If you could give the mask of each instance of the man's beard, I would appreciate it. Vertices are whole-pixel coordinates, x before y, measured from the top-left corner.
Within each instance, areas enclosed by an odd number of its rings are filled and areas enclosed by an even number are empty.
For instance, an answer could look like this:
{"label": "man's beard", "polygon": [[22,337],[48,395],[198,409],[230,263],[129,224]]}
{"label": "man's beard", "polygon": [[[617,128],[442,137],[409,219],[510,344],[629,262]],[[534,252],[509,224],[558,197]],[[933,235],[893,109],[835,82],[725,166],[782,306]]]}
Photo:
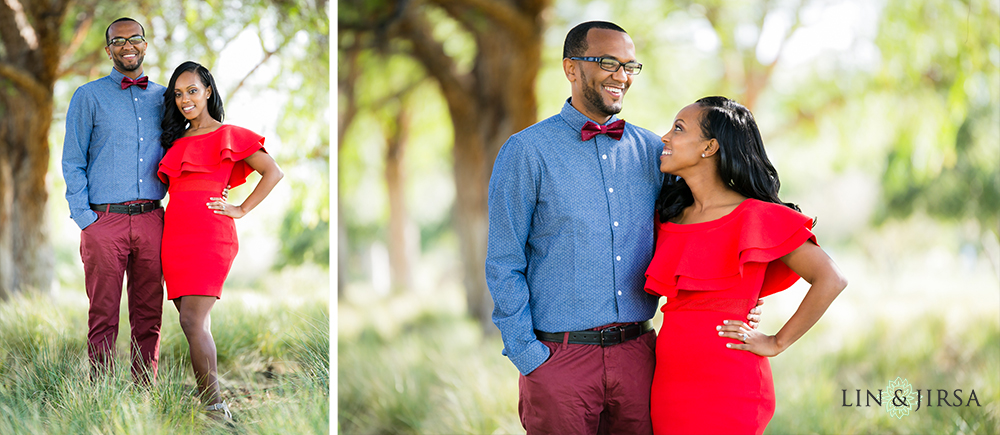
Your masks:
{"label": "man's beard", "polygon": [[[615,115],[621,111],[621,102],[616,106],[618,107],[606,105],[601,94],[595,86],[585,86],[583,90],[583,96],[592,107],[601,113],[608,116]],[[581,71],[581,78],[584,83],[588,83],[587,76]]]}
{"label": "man's beard", "polygon": [[129,72],[137,70],[141,68],[144,58],[144,54],[137,54],[134,66],[129,66],[125,65],[120,57],[115,57],[114,62],[115,66],[121,71],[129,71]]}

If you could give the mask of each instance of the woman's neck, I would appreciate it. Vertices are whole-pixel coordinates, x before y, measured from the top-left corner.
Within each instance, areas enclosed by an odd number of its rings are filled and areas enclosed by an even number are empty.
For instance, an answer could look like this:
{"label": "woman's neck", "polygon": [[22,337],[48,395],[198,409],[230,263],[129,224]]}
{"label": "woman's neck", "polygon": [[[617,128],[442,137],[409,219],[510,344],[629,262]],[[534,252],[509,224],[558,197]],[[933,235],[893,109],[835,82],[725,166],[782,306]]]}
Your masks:
{"label": "woman's neck", "polygon": [[694,174],[688,174],[689,178],[683,178],[691,191],[694,202],[684,210],[679,217],[683,223],[692,223],[712,220],[729,213],[746,198],[726,185],[716,171],[705,171]]}
{"label": "woman's neck", "polygon": [[189,126],[188,131],[195,131],[215,127],[221,124],[221,123],[213,118],[209,117],[205,117],[206,119],[197,118],[191,121]]}

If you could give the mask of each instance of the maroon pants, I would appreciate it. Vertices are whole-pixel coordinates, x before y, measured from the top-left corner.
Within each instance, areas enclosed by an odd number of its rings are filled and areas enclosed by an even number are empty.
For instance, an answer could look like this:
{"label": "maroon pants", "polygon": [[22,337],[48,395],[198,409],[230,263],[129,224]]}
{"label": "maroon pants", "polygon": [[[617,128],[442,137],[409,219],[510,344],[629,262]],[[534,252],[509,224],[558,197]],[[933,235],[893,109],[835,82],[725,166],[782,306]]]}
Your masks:
{"label": "maroon pants", "polygon": [[528,435],[541,434],[622,434],[639,435],[652,433],[650,414],[650,393],[655,361],[655,332],[651,331],[635,339],[616,345],[605,347],[590,345],[543,342],[551,351],[549,359],[529,374],[519,376],[519,412],[522,424]]}
{"label": "maroon pants", "polygon": [[123,282],[123,277],[127,274],[127,294],[131,335],[131,368],[134,379],[141,383],[156,382],[163,302],[163,282],[160,258],[163,216],[163,208],[132,216],[125,214],[98,212],[98,220],[84,229],[81,234],[81,255],[84,266],[87,293],[90,303],[88,326],[88,353],[94,374],[113,369]]}

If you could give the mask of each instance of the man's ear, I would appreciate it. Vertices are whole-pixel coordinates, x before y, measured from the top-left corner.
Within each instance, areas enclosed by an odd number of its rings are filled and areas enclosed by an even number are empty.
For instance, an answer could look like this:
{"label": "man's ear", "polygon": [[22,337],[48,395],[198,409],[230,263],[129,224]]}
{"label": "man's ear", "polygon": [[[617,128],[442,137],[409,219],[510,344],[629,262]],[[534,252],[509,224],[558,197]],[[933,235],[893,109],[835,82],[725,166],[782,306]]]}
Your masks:
{"label": "man's ear", "polygon": [[568,58],[564,58],[562,61],[563,70],[566,77],[570,82],[575,82],[577,79],[578,70],[577,67],[577,63]]}

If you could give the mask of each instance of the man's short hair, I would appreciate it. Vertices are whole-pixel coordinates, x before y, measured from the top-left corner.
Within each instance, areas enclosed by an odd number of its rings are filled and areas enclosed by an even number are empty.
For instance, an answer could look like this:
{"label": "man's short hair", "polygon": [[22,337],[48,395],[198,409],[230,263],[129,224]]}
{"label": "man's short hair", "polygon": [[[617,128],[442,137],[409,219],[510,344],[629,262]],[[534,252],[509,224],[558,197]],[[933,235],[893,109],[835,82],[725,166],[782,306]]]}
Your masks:
{"label": "man's short hair", "polygon": [[[130,21],[134,22],[139,25],[142,32],[142,36],[145,37],[144,28],[141,23],[140,23],[134,19],[127,17],[122,17],[112,22],[107,28],[105,33],[106,37],[106,44],[110,44],[110,27],[119,22]],[[133,35],[128,35],[131,36]]]}
{"label": "man's short hair", "polygon": [[583,56],[588,48],[587,37],[589,30],[596,28],[599,29],[605,29],[617,31],[628,34],[627,32],[619,26],[613,23],[604,21],[590,21],[579,24],[570,30],[567,35],[564,43],[563,54],[563,58]]}

